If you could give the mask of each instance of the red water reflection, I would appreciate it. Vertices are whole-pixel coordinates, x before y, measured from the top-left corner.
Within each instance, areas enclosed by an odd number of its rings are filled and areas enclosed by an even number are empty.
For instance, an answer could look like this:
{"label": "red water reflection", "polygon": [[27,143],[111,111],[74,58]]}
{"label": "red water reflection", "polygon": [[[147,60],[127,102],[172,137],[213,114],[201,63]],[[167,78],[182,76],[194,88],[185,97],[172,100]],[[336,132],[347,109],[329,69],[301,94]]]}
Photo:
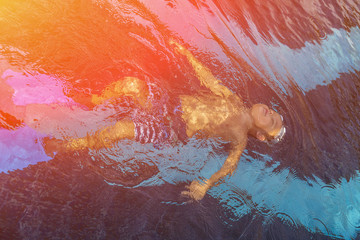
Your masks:
{"label": "red water reflection", "polygon": [[[279,87],[268,80],[268,74],[257,58],[253,48],[248,46],[264,38],[270,45],[280,41],[291,48],[302,47],[306,41],[312,42],[321,40],[335,28],[348,28],[358,26],[359,5],[354,1],[339,2],[332,0],[325,3],[317,0],[309,1],[289,1],[275,0],[263,2],[255,1],[193,1],[135,1],[49,1],[43,0],[21,1],[2,1],[0,7],[0,34],[1,54],[0,74],[5,82],[6,72],[11,69],[19,74],[34,73],[32,77],[42,74],[50,79],[58,79],[61,83],[55,91],[62,92],[66,97],[91,109],[93,105],[90,101],[91,94],[99,94],[108,85],[129,76],[136,77],[149,83],[154,83],[169,91],[171,97],[199,89],[199,84],[187,62],[177,56],[169,45],[169,39],[175,39],[183,43],[230,88],[241,95],[248,101],[255,101],[259,99],[281,98]],[[15,111],[12,104],[19,105],[14,99],[13,89],[7,84],[2,84],[3,99],[0,110],[17,118],[22,122],[21,114]],[[3,120],[2,125],[18,125],[17,123],[7,124],[8,120]],[[4,114],[3,119],[11,119]],[[34,93],[41,90],[33,88]]]}
{"label": "red water reflection", "polygon": [[[293,48],[303,46],[305,41],[318,41],[331,32],[331,28],[358,26],[359,5],[349,0],[341,4],[334,0],[325,4],[320,1],[305,2],[276,0],[263,2],[251,1],[139,1],[47,1],[2,1],[0,11],[0,31],[6,34],[1,34],[2,55],[7,56],[8,61],[16,65],[31,66],[40,72],[63,75],[70,81],[74,88],[70,88],[70,95],[76,99],[78,91],[89,91],[97,93],[108,84],[125,76],[132,76],[142,78],[146,75],[157,79],[164,84],[176,84],[180,81],[191,81],[191,76],[185,75],[183,67],[177,66],[168,44],[169,38],[178,38],[203,52],[207,49],[218,54],[222,54],[214,44],[214,40],[220,43],[231,37],[232,24],[238,25],[250,40],[256,42],[254,29],[271,42],[273,37]],[[206,62],[210,62],[216,73],[219,64],[205,52],[200,58]],[[20,57],[18,52],[12,50],[11,46],[26,54]],[[232,36],[240,41],[245,41],[237,36]],[[241,45],[247,42],[237,42]]]}
{"label": "red water reflection", "polygon": [[[24,1],[1,1],[0,10],[0,40],[1,63],[0,68],[2,98],[0,108],[1,126],[10,129],[22,125],[26,104],[40,103],[46,104],[64,102],[57,97],[62,94],[62,98],[75,105],[91,110],[94,106],[91,102],[91,95],[100,93],[110,84],[129,76],[138,78],[166,90],[170,100],[181,94],[198,90],[200,85],[187,62],[175,54],[169,43],[170,38],[182,43],[194,53],[199,60],[209,67],[216,76],[223,80],[227,87],[240,95],[248,102],[268,101],[269,98],[288,109],[289,105],[278,85],[272,82],[253,47],[260,40],[264,40],[267,45],[282,43],[291,48],[300,48],[307,42],[317,42],[324,38],[336,28],[348,28],[359,25],[359,4],[353,1],[339,2],[334,0],[323,2],[318,0],[308,1],[289,1],[275,0],[263,2],[255,1],[193,1],[147,1],[143,0],[121,1],[40,1],[36,0]],[[40,76],[59,82],[47,95],[43,87],[29,86],[20,89],[11,85],[10,70],[18,76],[28,76],[19,84],[28,85],[27,81]],[[32,106],[34,120],[40,115],[64,123],[58,111],[50,107]],[[290,87],[295,94],[304,103],[301,91],[291,82]],[[308,121],[311,117],[306,107],[300,110]],[[73,124],[72,131],[81,125]],[[271,56],[265,55],[271,65]],[[65,119],[72,119],[67,112]]]}

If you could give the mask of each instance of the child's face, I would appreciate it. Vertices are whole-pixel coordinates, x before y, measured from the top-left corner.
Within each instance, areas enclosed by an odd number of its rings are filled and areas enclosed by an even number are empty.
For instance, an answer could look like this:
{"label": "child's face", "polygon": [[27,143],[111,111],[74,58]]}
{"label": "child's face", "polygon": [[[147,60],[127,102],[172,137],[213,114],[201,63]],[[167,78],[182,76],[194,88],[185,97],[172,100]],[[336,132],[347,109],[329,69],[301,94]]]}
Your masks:
{"label": "child's face", "polygon": [[271,137],[276,136],[279,132],[283,124],[282,121],[280,114],[271,109],[267,106],[263,104],[256,104],[252,106],[251,110],[251,114],[253,118],[255,126],[259,128],[264,130],[268,135],[273,136]]}

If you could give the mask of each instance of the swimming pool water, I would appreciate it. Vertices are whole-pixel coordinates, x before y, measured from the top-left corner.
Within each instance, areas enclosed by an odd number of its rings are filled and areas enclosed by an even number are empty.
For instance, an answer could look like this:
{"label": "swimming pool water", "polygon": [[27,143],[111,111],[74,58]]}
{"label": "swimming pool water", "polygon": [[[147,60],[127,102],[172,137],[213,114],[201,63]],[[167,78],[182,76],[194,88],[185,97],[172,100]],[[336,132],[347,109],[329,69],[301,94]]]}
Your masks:
{"label": "swimming pool water", "polygon": [[[358,239],[360,222],[359,135],[360,131],[359,56],[360,48],[359,3],[355,1],[299,1],[165,0],[101,0],[87,1],[16,0],[0,2],[0,128],[0,195],[2,200],[0,210],[0,238],[6,239]],[[284,116],[287,132],[284,140],[275,146],[268,146],[251,139],[234,175],[226,177],[222,183],[211,189],[201,202],[190,202],[179,194],[191,180],[208,178],[221,167],[227,156],[226,144],[217,139],[201,140],[193,138],[186,145],[156,146],[123,140],[111,147],[95,150],[88,149],[60,153],[50,158],[44,151],[44,137],[68,138],[85,136],[134,112],[134,102],[126,97],[94,107],[88,97],[92,94],[100,94],[109,84],[129,76],[144,80],[149,88],[155,115],[163,115],[178,105],[178,95],[195,93],[202,88],[187,61],[177,55],[169,44],[170,39],[178,40],[188,49],[234,92],[242,96],[246,104],[260,102],[271,105]],[[22,113],[14,111],[12,104],[33,110],[34,119],[19,121]],[[35,108],[34,104],[46,104]]]}

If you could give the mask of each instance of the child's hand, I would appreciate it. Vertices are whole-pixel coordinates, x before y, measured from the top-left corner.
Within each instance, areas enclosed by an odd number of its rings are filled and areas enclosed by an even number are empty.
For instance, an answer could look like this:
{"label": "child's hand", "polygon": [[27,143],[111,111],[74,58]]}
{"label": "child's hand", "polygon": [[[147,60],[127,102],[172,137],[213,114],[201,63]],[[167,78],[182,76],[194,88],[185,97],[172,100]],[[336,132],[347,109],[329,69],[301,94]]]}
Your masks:
{"label": "child's hand", "polygon": [[186,196],[191,198],[197,201],[200,201],[205,195],[209,187],[208,186],[206,182],[204,183],[200,183],[199,181],[195,180],[189,185],[191,186],[187,186],[185,187],[189,190],[188,191],[184,191],[180,194],[183,196]]}

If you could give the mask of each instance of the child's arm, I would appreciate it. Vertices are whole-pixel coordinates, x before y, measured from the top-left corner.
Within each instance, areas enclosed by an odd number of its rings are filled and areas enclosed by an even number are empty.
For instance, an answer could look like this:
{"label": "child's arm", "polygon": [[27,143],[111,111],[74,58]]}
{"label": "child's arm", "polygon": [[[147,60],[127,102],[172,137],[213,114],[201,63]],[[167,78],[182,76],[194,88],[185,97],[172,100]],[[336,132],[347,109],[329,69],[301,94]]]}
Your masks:
{"label": "child's arm", "polygon": [[228,174],[233,174],[233,173],[236,169],[242,153],[246,145],[246,140],[240,144],[237,145],[231,150],[229,155],[221,169],[214,174],[207,180],[203,183],[198,182],[200,181],[195,180],[192,182],[190,186],[188,186],[188,191],[184,191],[183,190],[182,195],[191,197],[193,199],[198,201],[202,199],[205,195],[207,191]]}
{"label": "child's arm", "polygon": [[191,52],[178,43],[170,40],[170,44],[175,45],[177,51],[187,57],[188,60],[192,66],[196,74],[202,85],[203,85],[209,89],[216,95],[227,98],[227,97],[235,95],[228,88],[223,85],[222,86],[222,81],[218,79],[211,73],[210,69],[205,66],[192,55]]}

